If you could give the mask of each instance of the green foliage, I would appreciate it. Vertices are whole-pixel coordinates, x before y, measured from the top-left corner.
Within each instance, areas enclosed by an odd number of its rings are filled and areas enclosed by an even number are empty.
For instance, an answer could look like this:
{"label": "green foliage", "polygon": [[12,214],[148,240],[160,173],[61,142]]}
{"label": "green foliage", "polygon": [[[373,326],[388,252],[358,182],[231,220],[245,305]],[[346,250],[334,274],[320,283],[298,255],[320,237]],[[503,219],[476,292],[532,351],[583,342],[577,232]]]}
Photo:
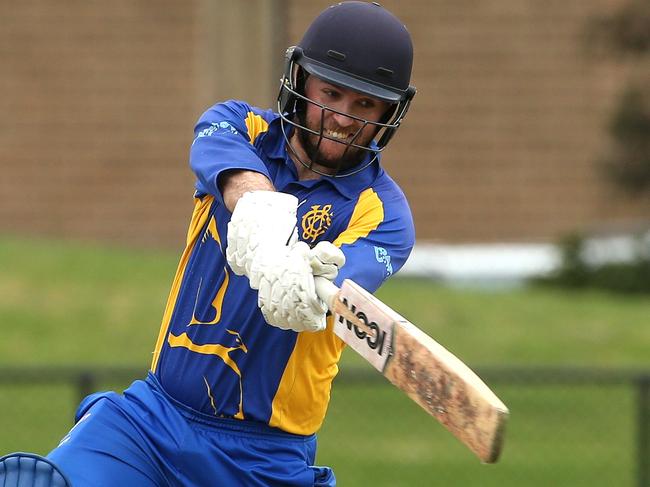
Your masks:
{"label": "green foliage", "polygon": [[647,69],[643,69],[643,65],[647,66],[650,49],[650,2],[646,0],[629,0],[611,15],[592,19],[588,24],[588,32],[587,43],[592,51],[594,47],[605,48],[612,56],[629,58],[638,64],[643,81],[639,84],[628,80],[628,85],[623,91],[609,123],[609,132],[612,140],[609,152],[602,160],[605,174],[618,186],[633,197],[650,190],[650,93],[647,81]]}
{"label": "green foliage", "polygon": [[619,54],[626,54],[638,56],[646,54],[650,49],[650,3],[646,0],[631,0],[621,6],[617,11],[610,15],[593,19],[589,24],[589,41],[594,42],[610,49]]}
{"label": "green foliage", "polygon": [[560,244],[562,259],[559,269],[550,276],[532,279],[533,284],[552,285],[568,288],[590,288],[629,294],[639,293],[650,294],[650,249],[647,242],[639,237],[637,252],[634,259],[628,262],[614,262],[595,265],[588,262],[585,257],[585,238],[575,234],[566,237]]}
{"label": "green foliage", "polygon": [[629,87],[623,94],[610,123],[609,131],[613,142],[609,156],[605,159],[604,164],[606,172],[616,184],[633,196],[650,189],[650,91],[644,91],[638,88]]}

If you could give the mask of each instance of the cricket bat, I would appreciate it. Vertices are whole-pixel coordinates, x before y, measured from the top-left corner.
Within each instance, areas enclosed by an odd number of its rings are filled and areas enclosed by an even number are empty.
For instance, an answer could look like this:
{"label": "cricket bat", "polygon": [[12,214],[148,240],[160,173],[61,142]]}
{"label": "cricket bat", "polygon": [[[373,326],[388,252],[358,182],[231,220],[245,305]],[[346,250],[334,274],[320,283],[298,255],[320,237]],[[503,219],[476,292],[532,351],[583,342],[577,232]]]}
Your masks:
{"label": "cricket bat", "polygon": [[346,278],[340,289],[327,279],[316,277],[316,291],[335,317],[334,332],[338,336],[382,373],[387,379],[433,416],[485,463],[493,463],[497,461],[502,448],[506,423],[509,412],[507,407],[467,365],[425,333],[360,286]]}

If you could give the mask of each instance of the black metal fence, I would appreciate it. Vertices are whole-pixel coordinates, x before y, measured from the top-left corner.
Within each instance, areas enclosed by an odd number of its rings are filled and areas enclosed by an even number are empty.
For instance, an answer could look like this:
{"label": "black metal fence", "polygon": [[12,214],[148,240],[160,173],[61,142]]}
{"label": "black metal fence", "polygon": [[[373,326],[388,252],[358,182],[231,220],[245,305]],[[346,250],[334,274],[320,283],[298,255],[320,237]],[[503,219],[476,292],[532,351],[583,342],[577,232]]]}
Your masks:
{"label": "black metal fence", "polygon": [[[482,465],[454,439],[372,369],[343,370],[335,382],[328,418],[319,436],[319,461],[334,466],[340,485],[398,485],[493,486],[525,485],[650,487],[650,371],[628,370],[552,368],[483,368],[476,369],[511,409],[505,448],[500,462],[493,466]],[[135,367],[46,367],[20,368],[0,367],[0,454],[16,450],[47,453],[72,425],[73,413],[80,399],[91,392],[104,389],[123,390],[132,380],[144,377],[147,369]]]}

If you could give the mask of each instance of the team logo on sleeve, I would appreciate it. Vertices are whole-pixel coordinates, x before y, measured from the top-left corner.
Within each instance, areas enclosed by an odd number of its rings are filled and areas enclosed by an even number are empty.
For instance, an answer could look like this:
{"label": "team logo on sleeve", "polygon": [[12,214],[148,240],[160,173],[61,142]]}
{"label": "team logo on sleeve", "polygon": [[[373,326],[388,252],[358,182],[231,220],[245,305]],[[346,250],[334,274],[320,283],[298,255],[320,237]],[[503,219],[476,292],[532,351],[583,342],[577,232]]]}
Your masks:
{"label": "team logo on sleeve", "polygon": [[393,268],[391,262],[391,258],[386,249],[382,247],[375,246],[374,248],[375,252],[375,256],[377,261],[384,264],[386,269],[387,275],[386,277],[390,276],[393,272]]}
{"label": "team logo on sleeve", "polygon": [[302,228],[302,239],[305,241],[310,241],[313,243],[317,238],[325,233],[332,223],[332,216],[335,214],[331,211],[332,207],[331,203],[326,205],[312,205],[311,208],[302,218],[301,224]]}
{"label": "team logo on sleeve", "polygon": [[212,123],[211,122],[211,126],[202,130],[202,131],[197,134],[195,141],[203,137],[208,137],[212,136],[216,134],[224,133],[228,133],[236,135],[238,132],[230,123],[225,121],[218,122]]}

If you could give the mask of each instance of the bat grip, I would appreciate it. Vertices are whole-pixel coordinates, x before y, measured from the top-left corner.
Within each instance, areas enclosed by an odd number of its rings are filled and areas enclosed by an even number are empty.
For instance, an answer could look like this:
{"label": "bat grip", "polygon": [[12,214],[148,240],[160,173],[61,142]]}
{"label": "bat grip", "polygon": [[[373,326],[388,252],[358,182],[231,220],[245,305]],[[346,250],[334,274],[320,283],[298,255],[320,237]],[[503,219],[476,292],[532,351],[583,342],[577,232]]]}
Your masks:
{"label": "bat grip", "polygon": [[320,299],[322,299],[327,305],[331,312],[334,310],[334,305],[337,293],[339,292],[339,288],[333,283],[328,279],[317,275],[314,279],[316,292]]}
{"label": "bat grip", "polygon": [[377,332],[369,327],[368,324],[363,322],[339,300],[339,295],[340,289],[328,279],[316,275],[315,280],[315,286],[317,295],[326,303],[331,313],[341,316],[369,335],[371,337],[375,337]]}

